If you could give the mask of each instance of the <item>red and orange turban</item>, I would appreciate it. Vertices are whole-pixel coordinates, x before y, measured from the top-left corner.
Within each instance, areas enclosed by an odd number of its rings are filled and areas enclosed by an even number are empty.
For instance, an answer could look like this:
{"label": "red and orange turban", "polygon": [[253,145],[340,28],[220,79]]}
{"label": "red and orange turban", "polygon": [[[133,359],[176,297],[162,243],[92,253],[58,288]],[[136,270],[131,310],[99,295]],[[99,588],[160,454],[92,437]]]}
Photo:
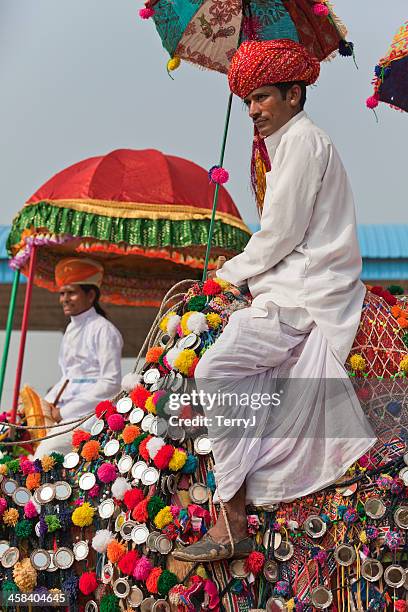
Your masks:
{"label": "red and orange turban", "polygon": [[58,288],[66,285],[79,284],[88,284],[97,286],[98,288],[102,285],[103,271],[104,273],[103,267],[99,262],[86,258],[66,258],[57,263],[55,270],[55,281]]}
{"label": "red and orange turban", "polygon": [[228,75],[229,84],[231,91],[243,99],[254,90],[265,85],[271,85],[284,82],[301,81],[308,85],[313,84],[318,78],[320,71],[320,64],[317,58],[313,57],[303,45],[288,39],[280,39],[265,41],[249,41],[242,43],[232,58]]}

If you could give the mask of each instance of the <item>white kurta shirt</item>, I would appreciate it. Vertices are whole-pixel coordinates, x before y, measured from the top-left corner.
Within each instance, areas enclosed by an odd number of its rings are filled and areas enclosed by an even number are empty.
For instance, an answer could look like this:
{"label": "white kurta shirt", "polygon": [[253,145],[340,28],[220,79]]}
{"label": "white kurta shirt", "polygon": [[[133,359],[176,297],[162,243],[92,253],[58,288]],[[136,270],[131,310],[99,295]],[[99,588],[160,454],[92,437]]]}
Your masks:
{"label": "white kurta shirt", "polygon": [[67,378],[69,382],[58,404],[63,422],[69,421],[86,415],[93,411],[98,402],[111,398],[120,390],[121,378],[121,357],[123,341],[120,333],[112,323],[97,313],[93,307],[83,313],[72,317],[64,335],[60,349],[59,362],[62,373],[61,378],[48,393],[45,399],[50,402],[54,402],[59,391]]}
{"label": "white kurta shirt", "polygon": [[[297,325],[300,309],[304,310],[321,330],[338,359],[344,363],[351,348],[359,323],[365,290],[360,278],[362,264],[357,237],[354,203],[350,185],[343,164],[329,137],[312,122],[303,110],[280,129],[265,140],[272,166],[271,171],[266,175],[267,185],[260,230],[252,236],[243,252],[225,263],[216,275],[237,285],[247,282],[253,298],[253,304],[267,315],[269,302],[282,307],[285,323]],[[293,307],[293,322],[290,314]]]}

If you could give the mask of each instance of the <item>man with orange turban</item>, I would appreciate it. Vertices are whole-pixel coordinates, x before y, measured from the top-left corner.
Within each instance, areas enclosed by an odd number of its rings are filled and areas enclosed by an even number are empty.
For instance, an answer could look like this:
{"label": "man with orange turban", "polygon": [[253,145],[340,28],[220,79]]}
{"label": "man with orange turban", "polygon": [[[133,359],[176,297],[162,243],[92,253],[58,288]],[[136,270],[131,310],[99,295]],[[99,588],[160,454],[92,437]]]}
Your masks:
{"label": "man with orange turban", "polygon": [[[361,260],[357,239],[354,203],[347,175],[338,154],[329,137],[310,120],[303,109],[306,99],[306,87],[314,83],[319,75],[319,62],[299,43],[289,40],[243,43],[232,59],[228,77],[231,91],[243,99],[255,127],[255,139],[252,178],[261,215],[260,228],[251,238],[243,252],[225,263],[216,273],[218,277],[238,286],[248,286],[253,298],[251,307],[233,312],[220,338],[204,353],[195,372],[196,385],[218,400],[205,406],[215,461],[216,492],[213,500],[220,502],[222,511],[215,526],[198,542],[173,554],[177,559],[196,562],[247,556],[254,547],[247,533],[246,505],[267,506],[304,496],[335,482],[375,441],[344,368],[359,323],[365,290],[360,280]],[[225,426],[217,426],[226,416],[232,417]]]}
{"label": "man with orange turban", "polygon": [[[121,356],[123,341],[119,331],[107,318],[99,303],[101,285],[103,278],[103,266],[96,261],[86,258],[72,258],[62,259],[57,265],[55,271],[55,281],[60,297],[60,302],[65,315],[70,317],[70,322],[65,332],[60,349],[59,363],[62,373],[61,378],[48,393],[44,400],[55,422],[60,423],[62,427],[48,430],[49,435],[64,432],[57,436],[41,442],[36,450],[35,459],[54,451],[65,453],[71,450],[72,431],[66,433],[69,426],[64,427],[64,423],[90,415],[98,402],[114,396],[120,390],[121,372]],[[54,403],[64,385],[65,387],[56,407]],[[91,421],[86,421],[80,428],[89,429]]]}

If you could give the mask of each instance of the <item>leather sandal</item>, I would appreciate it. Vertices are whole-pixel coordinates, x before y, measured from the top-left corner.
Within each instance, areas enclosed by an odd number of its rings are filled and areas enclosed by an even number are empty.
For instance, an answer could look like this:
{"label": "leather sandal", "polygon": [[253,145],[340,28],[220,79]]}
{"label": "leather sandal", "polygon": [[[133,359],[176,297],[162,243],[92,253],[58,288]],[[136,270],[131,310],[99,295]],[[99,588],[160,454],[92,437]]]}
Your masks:
{"label": "leather sandal", "polygon": [[252,538],[248,537],[235,542],[232,536],[226,510],[222,501],[220,501],[221,510],[223,514],[230,543],[220,543],[215,541],[208,532],[206,533],[201,540],[183,549],[173,551],[172,555],[176,560],[195,562],[209,562],[227,559],[241,559],[247,557],[254,549],[254,544]]}
{"label": "leather sandal", "polygon": [[197,542],[183,549],[173,551],[172,556],[177,560],[189,562],[210,562],[228,559],[241,559],[246,557],[254,550],[254,546],[252,538],[248,537],[234,543],[234,547],[229,543],[222,543],[216,542],[208,532]]}

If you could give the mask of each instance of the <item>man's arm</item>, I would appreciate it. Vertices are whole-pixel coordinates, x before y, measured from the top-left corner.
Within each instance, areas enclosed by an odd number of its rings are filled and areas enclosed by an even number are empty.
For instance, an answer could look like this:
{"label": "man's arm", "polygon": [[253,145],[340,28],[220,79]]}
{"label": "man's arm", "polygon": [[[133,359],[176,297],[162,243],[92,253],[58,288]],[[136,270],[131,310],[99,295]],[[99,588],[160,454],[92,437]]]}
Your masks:
{"label": "man's arm", "polygon": [[267,186],[260,230],[251,237],[243,252],[225,263],[217,273],[217,276],[238,286],[245,283],[248,279],[256,276],[272,268],[292,252],[294,248],[302,242],[309,225],[315,202],[327,165],[329,153],[328,146],[320,140],[310,140],[303,136],[282,142],[275,157],[272,170],[267,176]]}

